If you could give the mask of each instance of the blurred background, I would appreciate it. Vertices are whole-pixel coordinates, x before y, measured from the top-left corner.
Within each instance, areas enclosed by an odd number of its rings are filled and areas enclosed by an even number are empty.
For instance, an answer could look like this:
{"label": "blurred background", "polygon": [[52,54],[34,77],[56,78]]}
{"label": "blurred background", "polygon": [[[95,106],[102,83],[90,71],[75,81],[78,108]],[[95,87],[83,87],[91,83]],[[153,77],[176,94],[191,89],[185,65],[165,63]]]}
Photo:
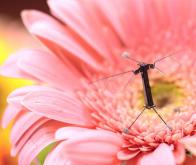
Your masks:
{"label": "blurred background", "polygon": [[[20,12],[24,9],[35,9],[43,11],[48,13],[48,8],[45,0],[1,0],[0,11],[0,66],[4,62],[9,55],[18,50],[24,48],[34,47],[38,47],[37,42],[33,40],[33,39],[24,27],[21,20],[20,16]],[[6,98],[10,92],[16,88],[31,84],[31,82],[23,80],[13,79],[0,76],[0,123],[4,111],[6,107]],[[17,164],[16,158],[12,158],[10,155],[10,147],[9,138],[10,128],[4,129],[0,128],[0,165],[13,165]]]}

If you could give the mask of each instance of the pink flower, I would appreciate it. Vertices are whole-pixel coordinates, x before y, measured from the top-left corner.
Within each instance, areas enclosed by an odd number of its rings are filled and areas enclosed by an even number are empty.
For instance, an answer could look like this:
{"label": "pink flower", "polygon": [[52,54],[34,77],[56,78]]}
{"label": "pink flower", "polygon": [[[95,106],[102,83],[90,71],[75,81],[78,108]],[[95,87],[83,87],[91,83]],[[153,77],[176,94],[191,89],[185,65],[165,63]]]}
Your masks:
{"label": "pink flower", "polygon": [[[148,1],[142,0],[118,0],[112,1],[98,0],[94,1],[90,0],[50,0],[48,3],[53,17],[37,11],[32,10],[23,12],[22,16],[24,23],[29,31],[45,45],[48,50],[25,50],[12,55],[1,69],[1,74],[8,76],[31,79],[35,81],[37,85],[15,90],[8,98],[9,105],[3,119],[2,124],[4,128],[11,120],[15,118],[11,136],[12,148],[11,155],[19,154],[19,165],[29,165],[45,147],[52,143],[56,144],[45,160],[44,164],[89,165],[114,165],[123,164],[130,165],[134,164],[149,165],[170,165],[188,163],[193,165],[196,160],[196,135],[195,90],[196,83],[195,79],[196,69],[195,59],[196,45],[196,23],[195,19],[196,11],[196,2],[192,0],[159,0],[152,0]],[[162,71],[169,74],[164,76],[153,71],[150,74],[153,96],[157,105],[161,108],[160,112],[167,123],[172,127],[172,131],[168,130],[153,111],[146,111],[131,128],[128,133],[123,132],[133,121],[140,112],[143,103],[141,79],[136,77],[134,82],[130,83],[123,92],[117,92],[125,82],[124,76],[112,80],[107,87],[104,81],[91,85],[87,83],[99,78],[132,68],[135,69],[134,65],[130,65],[129,61],[121,58],[122,52],[127,51],[133,54],[135,58],[146,62],[153,61],[159,55],[163,55],[181,49],[177,63],[164,61]]]}

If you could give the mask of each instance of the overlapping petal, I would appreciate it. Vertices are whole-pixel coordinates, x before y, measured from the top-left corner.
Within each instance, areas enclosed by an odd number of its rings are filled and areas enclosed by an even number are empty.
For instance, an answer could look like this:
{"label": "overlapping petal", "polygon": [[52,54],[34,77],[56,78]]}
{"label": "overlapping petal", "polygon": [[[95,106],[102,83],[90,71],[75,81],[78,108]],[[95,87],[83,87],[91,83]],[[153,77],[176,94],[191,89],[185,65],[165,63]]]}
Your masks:
{"label": "overlapping petal", "polygon": [[123,142],[123,139],[118,135],[114,133],[108,131],[100,130],[84,130],[84,132],[78,131],[78,135],[71,138],[59,144],[48,156],[45,162],[45,165],[49,165],[53,163],[58,164],[56,165],[65,164],[71,164],[76,165],[81,164],[92,165],[100,165],[119,164],[119,161],[116,154],[119,150]]}
{"label": "overlapping petal", "polygon": [[[20,127],[22,132],[22,133],[14,135],[13,134],[13,138],[17,138],[12,141],[12,147],[11,154],[12,156],[16,156],[26,144],[33,134],[37,132],[37,130],[43,126],[45,126],[46,123],[53,122],[53,123],[58,125],[59,123],[46,118],[40,118],[42,119],[38,120],[32,124],[31,122],[27,127],[22,128],[22,123],[24,126],[24,122],[18,122],[16,123],[19,129]],[[25,119],[27,118],[27,115],[24,115],[22,119]],[[21,121],[20,119],[19,121]],[[23,121],[25,120],[21,120]],[[56,129],[58,129],[57,127]]]}
{"label": "overlapping petal", "polygon": [[158,165],[156,164],[162,165],[166,165],[164,164],[170,165],[174,165],[176,164],[175,161],[171,148],[171,147],[166,144],[163,143],[158,146],[156,150],[151,153],[144,155],[140,160],[140,164],[143,165],[149,164],[152,165]]}
{"label": "overlapping petal", "polygon": [[180,144],[182,143],[177,143],[175,146],[174,154],[175,158],[177,164],[181,164],[185,161],[186,157],[186,155],[184,145]]}
{"label": "overlapping petal", "polygon": [[[74,1],[65,0],[61,1],[59,0],[55,1],[53,0],[49,0],[48,3],[50,7],[51,11],[56,17],[60,19],[71,28],[86,42],[96,51],[98,52],[100,56],[102,56],[111,62],[112,58],[111,49],[109,49],[106,41],[106,34],[108,30],[107,28],[108,28],[104,21],[101,17],[101,13],[98,12],[98,10],[94,4],[94,2],[88,0],[86,4],[81,1],[73,0]],[[77,10],[78,14],[75,14],[74,10]],[[62,5],[66,3],[68,5]],[[96,13],[94,12],[97,11]]]}
{"label": "overlapping petal", "polygon": [[[51,17],[47,15],[40,12],[34,11],[26,11],[22,13],[22,17],[25,24],[31,33],[38,37],[45,45],[57,55],[60,56],[61,60],[68,64],[75,72],[75,74],[79,74],[79,71],[70,64],[72,60],[81,64],[81,62],[88,64],[92,67],[100,70],[100,66],[98,65],[98,61],[96,61],[96,58],[92,58],[93,55],[88,52],[83,48],[81,44],[77,44],[77,37],[74,37],[74,36],[68,29],[63,27],[61,24]],[[67,60],[69,57],[71,61]],[[50,29],[47,28],[50,27]]]}
{"label": "overlapping petal", "polygon": [[186,137],[180,140],[184,145],[187,150],[191,152],[195,157],[196,155],[196,136],[189,136],[191,137]]}
{"label": "overlapping petal", "polygon": [[7,106],[6,111],[5,111],[2,119],[1,124],[3,128],[6,128],[11,121],[16,117],[17,117],[17,115],[21,114],[19,113],[23,111],[23,109],[17,107],[12,105],[8,105],[10,106]]}
{"label": "overlapping petal", "polygon": [[23,57],[24,54],[20,53],[16,53],[14,54],[9,56],[9,57],[6,62],[5,62],[3,66],[1,66],[1,70],[0,71],[1,75],[9,77],[20,78],[30,78],[28,79],[32,78],[32,77],[23,71],[21,70],[20,69],[17,64],[18,64],[18,60]]}
{"label": "overlapping petal", "polygon": [[67,123],[80,125],[87,126],[87,127],[92,126],[90,114],[88,112],[81,103],[81,102],[71,97],[67,94],[60,91],[55,91],[41,90],[43,91],[32,92],[25,96],[23,100],[22,101],[23,106],[35,113],[39,114],[48,118]]}
{"label": "overlapping petal", "polygon": [[[60,128],[62,125],[63,127],[62,123],[58,123],[55,121],[50,121],[38,129],[28,140],[25,144],[25,145],[20,152],[19,157],[19,165],[21,165],[30,164],[34,158],[38,155],[38,153],[50,144],[54,143],[56,141],[54,137],[54,132],[55,134],[56,129]],[[43,138],[40,138],[41,137]]]}

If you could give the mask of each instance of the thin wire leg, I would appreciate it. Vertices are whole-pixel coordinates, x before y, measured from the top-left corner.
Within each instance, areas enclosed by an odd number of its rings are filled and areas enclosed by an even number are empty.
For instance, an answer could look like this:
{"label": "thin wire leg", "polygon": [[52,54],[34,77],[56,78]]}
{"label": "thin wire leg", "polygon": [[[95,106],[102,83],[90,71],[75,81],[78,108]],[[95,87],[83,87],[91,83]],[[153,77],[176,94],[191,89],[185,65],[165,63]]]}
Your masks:
{"label": "thin wire leg", "polygon": [[164,123],[170,130],[171,132],[172,130],[172,129],[164,120],[154,107],[151,108],[154,110],[154,111]]}
{"label": "thin wire leg", "polygon": [[132,123],[129,127],[124,130],[125,133],[128,133],[130,128],[132,127],[137,120],[143,113],[145,111],[146,107],[144,107],[144,108],[137,117]]}

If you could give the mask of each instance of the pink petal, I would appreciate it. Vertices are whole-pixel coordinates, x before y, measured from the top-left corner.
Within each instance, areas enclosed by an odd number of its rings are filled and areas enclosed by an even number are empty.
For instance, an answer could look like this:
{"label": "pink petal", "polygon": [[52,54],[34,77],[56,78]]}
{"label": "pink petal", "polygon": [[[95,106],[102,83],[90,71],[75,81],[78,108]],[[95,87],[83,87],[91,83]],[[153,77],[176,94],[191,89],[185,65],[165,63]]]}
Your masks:
{"label": "pink petal", "polygon": [[9,56],[9,57],[6,61],[0,68],[0,74],[3,76],[17,78],[27,78],[25,79],[33,78],[25,72],[21,70],[20,69],[18,66],[18,62],[21,57],[22,59],[23,54],[22,54],[19,52],[18,52],[14,54]]}
{"label": "pink petal", "polygon": [[195,6],[190,2],[191,3],[187,3],[187,1],[181,0],[175,1],[177,0],[172,1],[168,1],[168,0],[166,2],[169,15],[168,16],[169,20],[170,18],[170,25],[171,23],[173,27],[176,27],[181,25],[186,21],[188,20],[186,19],[190,19],[190,15],[188,15],[192,13],[190,11],[192,7],[189,5]]}
{"label": "pink petal", "polygon": [[125,19],[127,23],[131,21],[127,21],[130,17],[128,19],[128,15],[123,15],[122,8],[120,7],[123,7],[124,14],[126,12],[126,8],[129,6],[124,4],[126,2],[116,1],[108,1],[100,0],[95,2],[100,8],[100,9],[104,14],[104,15],[106,18],[110,23],[117,33],[120,38],[124,43],[124,44],[128,46],[132,45],[130,43],[131,40],[129,39],[132,38],[126,35],[130,34],[129,35],[132,33],[126,31],[129,29],[130,31],[131,27],[131,26],[128,28],[125,27],[124,24]]}
{"label": "pink petal", "polygon": [[72,124],[76,124],[86,126],[92,126],[90,114],[88,112],[79,101],[74,98],[59,91],[55,91],[44,90],[37,92],[33,92],[29,94],[23,99],[22,104],[28,109],[41,115],[51,119]]}
{"label": "pink petal", "polygon": [[62,124],[58,124],[55,122],[50,122],[41,127],[38,131],[36,131],[33,135],[28,141],[22,149],[19,155],[19,160],[18,158],[19,164],[20,165],[27,165],[31,163],[33,159],[37,156],[39,152],[45,148],[47,146],[52,143],[56,141],[54,138],[54,134],[56,130],[57,129],[62,126]]}
{"label": "pink petal", "polygon": [[10,135],[11,139],[12,145],[15,145],[18,141],[23,135],[26,131],[28,131],[32,125],[42,118],[42,116],[35,114],[31,113],[33,112],[29,112],[25,114],[20,118],[16,121],[13,127],[11,133],[11,137]]}
{"label": "pink petal", "polygon": [[27,29],[31,27],[34,23],[35,22],[42,22],[40,21],[44,20],[52,24],[53,24],[57,21],[54,21],[54,19],[48,15],[42,12],[35,10],[23,10],[21,13],[21,15],[23,22],[25,25]]}
{"label": "pink petal", "polygon": [[[42,126],[46,123],[48,123],[52,121],[52,120],[45,118],[41,118],[41,119],[35,122],[30,128],[31,129],[26,130],[26,131],[20,138],[15,145],[13,144],[11,151],[11,155],[14,156],[16,156],[17,153],[20,152],[20,151],[29,139],[33,134],[35,132]],[[17,137],[17,133],[16,135],[13,136]]]}
{"label": "pink petal", "polygon": [[195,123],[196,125],[196,114],[194,114],[191,116],[190,123]]}
{"label": "pink petal", "polygon": [[126,163],[126,165],[140,165],[139,162],[141,158],[146,154],[143,153],[141,153],[131,159],[127,161],[125,161]]}
{"label": "pink petal", "polygon": [[59,164],[65,164],[69,162],[70,164],[75,165],[83,164],[88,165],[104,165],[119,164],[119,161],[116,156],[117,152],[119,151],[121,146],[123,142],[122,138],[116,134],[112,132],[99,130],[94,130],[90,131],[86,131],[75,136],[66,141],[63,142],[56,147],[46,159],[45,164],[48,165],[52,165],[52,163]]}
{"label": "pink petal", "polygon": [[11,93],[9,95],[7,99],[8,103],[18,107],[21,108],[21,102],[26,94],[29,94],[27,93],[43,90],[51,90],[53,89],[45,86],[39,86],[33,85],[35,86],[27,86],[20,88],[16,89]]}
{"label": "pink petal", "polygon": [[70,27],[93,48],[103,56],[109,60],[111,60],[111,56],[109,56],[111,53],[106,46],[107,44],[104,39],[104,35],[103,34],[104,30],[104,26],[103,22],[100,17],[100,15],[98,11],[92,1],[88,1],[87,4],[85,1],[83,2],[75,0],[70,1],[68,0],[49,0],[48,3],[53,14],[61,20]]}
{"label": "pink petal", "polygon": [[191,152],[195,157],[196,155],[196,136],[188,136],[190,137],[186,137],[180,140],[180,142],[184,145],[187,150]]}
{"label": "pink petal", "polygon": [[176,165],[175,161],[174,156],[171,149],[167,144],[163,143],[161,144],[160,144],[158,148],[152,152],[143,156],[140,160],[139,163],[141,165],[148,165],[146,164],[155,165]]}
{"label": "pink petal", "polygon": [[119,160],[127,160],[132,159],[138,155],[141,151],[139,150],[134,151],[130,151],[126,149],[127,150],[122,150],[118,152],[118,156],[117,154]]}
{"label": "pink petal", "polygon": [[196,163],[196,157],[191,157],[187,156],[185,162],[184,161],[183,165],[195,165]]}
{"label": "pink petal", "polygon": [[178,142],[175,146],[174,154],[175,158],[177,164],[182,164],[184,161],[186,156],[185,153],[185,149],[183,145],[179,143]]}
{"label": "pink petal", "polygon": [[20,114],[20,112],[24,111],[24,109],[16,107],[15,105],[10,105],[12,104],[8,105],[6,109],[2,118],[2,120],[1,124],[3,128],[6,128],[11,121],[18,115]]}
{"label": "pink petal", "polygon": [[[42,51],[34,50],[27,50],[29,51],[20,52],[25,54],[24,57],[19,60],[19,64],[18,64],[21,69],[24,70],[34,77],[35,77],[42,82],[53,85],[57,88],[66,89],[71,89],[80,88],[81,85],[79,80],[78,79],[77,75],[74,75],[71,70],[64,65],[55,55],[47,53]],[[66,78],[69,77],[69,79]]]}
{"label": "pink petal", "polygon": [[[86,52],[80,45],[83,43],[77,44],[77,40],[73,38],[73,35],[65,28],[54,19],[53,18],[41,13],[42,12],[32,11],[23,11],[22,16],[23,20],[28,27],[27,27],[31,33],[35,35],[50,49],[56,53],[54,54],[59,54],[64,52],[64,58],[62,57],[63,59],[69,54],[69,57],[74,61],[73,55],[74,56],[82,61],[95,68],[96,69],[100,69],[100,67],[96,61],[95,62],[95,58],[92,58],[93,54],[90,56],[88,52]],[[29,17],[31,21],[29,24]],[[46,21],[49,19],[51,21]],[[67,55],[66,52],[69,52]],[[49,31],[48,27],[50,27]],[[58,46],[58,50],[57,48],[56,46]],[[71,57],[70,55],[71,52]]]}
{"label": "pink petal", "polygon": [[90,131],[90,129],[80,127],[66,126],[68,127],[64,127],[57,130],[55,134],[55,138],[58,140],[64,140],[72,138],[76,136],[81,133],[85,132],[86,131]]}

